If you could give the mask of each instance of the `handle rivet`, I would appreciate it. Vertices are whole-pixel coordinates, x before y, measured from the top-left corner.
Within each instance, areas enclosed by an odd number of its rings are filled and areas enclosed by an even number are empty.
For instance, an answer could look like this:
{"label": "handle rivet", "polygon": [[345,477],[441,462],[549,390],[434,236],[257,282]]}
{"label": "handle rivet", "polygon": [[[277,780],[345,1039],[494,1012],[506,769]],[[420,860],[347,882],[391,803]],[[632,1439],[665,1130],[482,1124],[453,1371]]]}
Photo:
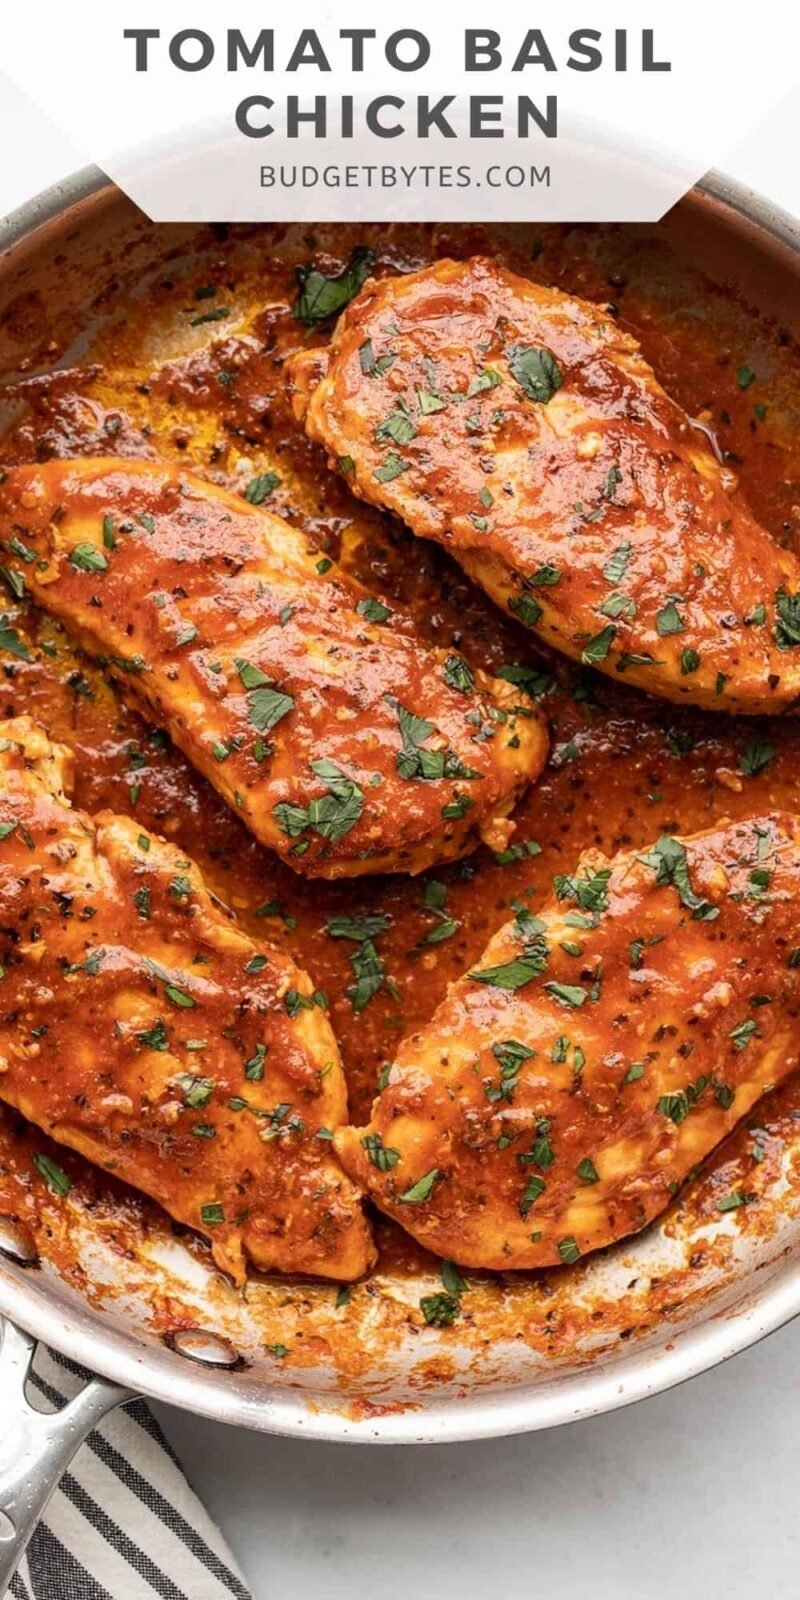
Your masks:
{"label": "handle rivet", "polygon": [[169,1333],[165,1337],[165,1341],[172,1350],[188,1359],[205,1366],[231,1369],[241,1364],[242,1358],[228,1339],[200,1328],[188,1328]]}

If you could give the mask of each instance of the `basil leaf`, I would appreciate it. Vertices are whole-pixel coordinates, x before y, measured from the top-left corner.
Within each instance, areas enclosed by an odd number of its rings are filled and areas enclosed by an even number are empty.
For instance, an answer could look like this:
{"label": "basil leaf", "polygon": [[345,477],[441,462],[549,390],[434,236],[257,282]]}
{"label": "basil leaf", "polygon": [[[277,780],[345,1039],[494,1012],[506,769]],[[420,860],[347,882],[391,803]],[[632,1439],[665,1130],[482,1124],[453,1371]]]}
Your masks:
{"label": "basil leaf", "polygon": [[592,665],[601,663],[606,660],[616,635],[617,630],[615,626],[610,623],[591,639],[588,642],[582,650],[581,659],[583,663]]}
{"label": "basil leaf", "polygon": [[513,992],[525,986],[543,973],[547,964],[547,948],[543,941],[534,941],[531,945],[526,947],[522,955],[497,966],[469,972],[470,979],[501,989]]}
{"label": "basil leaf", "polygon": [[541,618],[542,608],[539,603],[527,595],[523,594],[508,600],[508,609],[525,625],[529,627],[535,627]]}
{"label": "basil leaf", "polygon": [[439,1168],[434,1168],[425,1174],[398,1197],[399,1203],[410,1204],[418,1204],[423,1203],[429,1199],[435,1183],[439,1175]]}
{"label": "basil leaf", "polygon": [[748,744],[739,761],[739,769],[745,775],[754,775],[766,768],[772,761],[775,753],[773,748],[769,743],[755,739]]}
{"label": "basil leaf", "polygon": [[572,1009],[582,1007],[587,997],[587,992],[584,987],[577,985],[570,985],[552,981],[544,985],[546,991],[563,1006]]}
{"label": "basil leaf", "polygon": [[359,601],[356,607],[357,612],[367,621],[375,623],[383,623],[393,614],[392,609],[374,597],[369,597]]}
{"label": "basil leaf", "polygon": [[368,1155],[371,1162],[380,1172],[385,1173],[395,1167],[401,1159],[399,1151],[392,1147],[384,1146],[381,1135],[376,1132],[368,1134],[362,1138],[361,1143]]}
{"label": "basil leaf", "polygon": [[410,443],[416,436],[417,430],[411,418],[402,409],[396,409],[385,418],[383,422],[379,424],[374,433],[375,440],[382,443],[391,440],[400,444]]}
{"label": "basil leaf", "polygon": [[80,543],[74,547],[69,557],[70,564],[79,571],[93,573],[106,570],[108,566],[107,558],[103,552],[90,543]]}
{"label": "basil leaf", "polygon": [[509,367],[513,376],[528,397],[537,403],[547,404],[564,382],[563,374],[556,359],[547,347],[527,347],[516,345],[509,351]]}
{"label": "basil leaf", "polygon": [[410,463],[395,452],[391,450],[385,457],[383,463],[373,471],[374,478],[381,483],[389,483],[409,469]]}
{"label": "basil leaf", "polygon": [[792,596],[780,590],[776,597],[776,606],[777,620],[774,637],[778,648],[783,651],[797,647],[800,643],[800,593]]}
{"label": "basil leaf", "polygon": [[632,547],[630,542],[626,541],[616,549],[603,570],[603,576],[610,584],[615,585],[619,584],[626,572],[629,563]]}
{"label": "basil leaf", "polygon": [[639,858],[656,873],[656,882],[659,887],[671,883],[677,890],[681,903],[693,912],[695,919],[711,921],[719,915],[718,908],[698,896],[691,886],[685,848],[679,840],[663,834],[651,850]]}
{"label": "basil leaf", "polygon": [[0,622],[0,648],[23,660],[28,661],[32,659],[28,646],[20,637],[16,629],[7,624],[7,619],[3,618]]}
{"label": "basil leaf", "polygon": [[474,690],[475,682],[475,676],[473,670],[467,661],[458,655],[452,654],[447,657],[444,666],[444,678],[448,686],[464,694],[470,694]]}
{"label": "basil leaf", "polygon": [[322,837],[337,843],[358,821],[363,811],[364,799],[362,790],[333,762],[324,759],[310,762],[311,770],[328,785],[330,793],[311,802],[308,808],[308,824]]}
{"label": "basil leaf", "polygon": [[259,687],[250,694],[248,704],[249,721],[262,733],[271,729],[294,707],[294,700],[292,696],[270,687]]}
{"label": "basil leaf", "polygon": [[557,1249],[562,1261],[566,1264],[573,1264],[580,1259],[580,1251],[573,1236],[567,1236],[558,1242]]}
{"label": "basil leaf", "polygon": [[442,1327],[450,1326],[456,1321],[460,1314],[459,1299],[447,1293],[439,1292],[421,1298],[420,1305],[425,1321],[429,1326]]}
{"label": "basil leaf", "polygon": [[33,1164],[37,1170],[47,1183],[52,1193],[62,1197],[68,1195],[72,1187],[72,1181],[58,1164],[48,1155],[38,1153],[33,1156]]}
{"label": "basil leaf", "polygon": [[308,326],[324,321],[340,312],[359,291],[368,277],[374,261],[374,252],[368,248],[360,247],[354,251],[348,264],[339,275],[328,277],[316,268],[304,266],[296,269],[299,291],[293,310],[294,317]]}
{"label": "basil leaf", "polygon": [[259,505],[280,485],[282,480],[279,474],[269,471],[252,478],[244,490],[244,499],[254,505]]}
{"label": "basil leaf", "polygon": [[677,609],[674,599],[669,599],[656,615],[656,628],[659,636],[664,637],[684,632],[684,624]]}

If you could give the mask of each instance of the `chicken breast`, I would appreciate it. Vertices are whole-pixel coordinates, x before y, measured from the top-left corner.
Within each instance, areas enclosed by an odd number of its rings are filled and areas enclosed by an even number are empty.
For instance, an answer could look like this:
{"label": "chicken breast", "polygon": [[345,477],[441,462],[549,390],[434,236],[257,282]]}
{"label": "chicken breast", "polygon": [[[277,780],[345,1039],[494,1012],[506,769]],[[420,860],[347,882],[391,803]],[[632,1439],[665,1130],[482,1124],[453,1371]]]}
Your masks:
{"label": "chicken breast", "polygon": [[6,565],[22,578],[36,601],[63,621],[91,653],[101,654],[134,702],[167,726],[174,740],[263,842],[303,874],[336,877],[391,870],[413,872],[468,851],[482,838],[502,850],[514,828],[508,816],[523,785],[538,775],[547,754],[546,727],[533,702],[515,686],[474,671],[457,653],[425,648],[408,618],[378,602],[342,571],[310,551],[301,532],[245,500],[166,465],[95,458],[14,468],[0,486],[0,537]]}
{"label": "chicken breast", "polygon": [[[332,1130],[347,1117],[346,1089],[334,1033],[306,975],[278,950],[253,944],[210,897],[194,864],[129,819],[106,812],[93,818],[70,807],[62,792],[69,755],[27,717],[0,723],[0,1097],[55,1139],[157,1200],[175,1219],[208,1236],[216,1265],[242,1283],[246,1261],[259,1269],[353,1280],[375,1259],[358,1192],[341,1170],[332,1149]],[[63,1184],[64,1173],[43,1156],[40,1170],[50,1184]]]}
{"label": "chicken breast", "polygon": [[[405,1040],[383,1080],[368,1127],[341,1129],[334,1143],[345,1167],[379,1205],[428,1248],[465,1265],[484,1268],[536,1268],[575,1260],[641,1228],[665,1208],[685,1178],[767,1091],[798,1067],[800,990],[800,822],[782,815],[727,824],[682,840],[663,835],[651,849],[607,859],[595,850],[583,855],[574,874],[555,878],[554,894],[536,917],[524,909],[493,937],[476,968],[454,985],[427,1028]],[[736,1193],[725,1206],[747,1204],[748,1195]]]}
{"label": "chicken breast", "polygon": [[731,712],[776,712],[800,695],[800,563],[760,526],[737,489],[734,475],[720,466],[703,433],[664,392],[634,339],[619,329],[608,309],[522,279],[487,259],[443,261],[415,274],[368,282],[340,319],[329,354],[301,353],[291,365],[296,407],[311,438],[324,444],[357,495],[402,517],[415,534],[441,542],[493,599],[561,651],[666,699]]}

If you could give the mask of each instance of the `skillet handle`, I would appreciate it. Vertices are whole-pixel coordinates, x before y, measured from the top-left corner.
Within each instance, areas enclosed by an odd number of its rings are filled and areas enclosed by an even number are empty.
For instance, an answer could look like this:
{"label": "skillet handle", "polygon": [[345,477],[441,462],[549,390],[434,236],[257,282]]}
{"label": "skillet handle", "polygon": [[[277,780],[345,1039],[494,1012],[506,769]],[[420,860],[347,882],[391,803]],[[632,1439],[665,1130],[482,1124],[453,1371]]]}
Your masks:
{"label": "skillet handle", "polygon": [[92,1376],[84,1388],[59,1411],[45,1414],[32,1408],[25,1393],[29,1368],[36,1349],[36,1341],[7,1319],[0,1319],[0,1560],[0,1596],[4,1596],[32,1534],[64,1472],[92,1428],[114,1407],[134,1397],[129,1391],[100,1377]]}

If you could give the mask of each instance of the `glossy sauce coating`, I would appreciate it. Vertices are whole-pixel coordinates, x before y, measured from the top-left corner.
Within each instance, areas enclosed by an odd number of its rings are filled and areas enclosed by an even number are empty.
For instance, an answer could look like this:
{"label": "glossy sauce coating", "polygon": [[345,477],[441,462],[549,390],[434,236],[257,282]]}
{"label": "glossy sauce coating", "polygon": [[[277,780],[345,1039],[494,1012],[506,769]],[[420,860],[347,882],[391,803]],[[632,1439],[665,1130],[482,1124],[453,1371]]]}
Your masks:
{"label": "glossy sauce coating", "polygon": [[800,1000],[800,827],[792,817],[764,818],[714,829],[683,841],[665,835],[649,850],[607,858],[598,852],[585,853],[574,872],[557,876],[554,896],[532,915],[525,907],[495,935],[471,972],[453,986],[427,1028],[407,1038],[383,1076],[368,1128],[341,1130],[334,1142],[347,1170],[385,1210],[431,1250],[469,1266],[517,1269],[567,1263],[641,1228],[663,1209],[686,1178],[763,1095],[795,1070],[798,1062],[797,1020]]}
{"label": "glossy sauce coating", "polygon": [[[51,743],[29,717],[0,724],[0,1096],[47,1133],[157,1199],[174,1218],[208,1236],[216,1263],[242,1283],[247,1261],[258,1268],[347,1279],[361,1276],[375,1255],[357,1193],[331,1153],[332,1130],[346,1114],[346,1089],[336,1041],[308,977],[280,952],[252,942],[210,898],[194,862],[129,819],[105,812],[94,818],[70,807],[62,792],[69,752]],[[60,1165],[45,1157],[39,1169],[52,1188],[68,1191]]]}
{"label": "glossy sauce coating", "polygon": [[104,459],[18,468],[0,486],[0,539],[8,569],[94,653],[102,655],[135,701],[163,719],[176,742],[257,835],[301,873],[334,877],[389,870],[413,872],[471,849],[480,837],[503,849],[515,830],[508,816],[524,783],[539,774],[546,756],[545,723],[534,703],[513,685],[474,671],[459,653],[431,652],[415,636],[411,619],[371,596],[326,558],[315,561],[302,534],[266,511],[169,465]]}
{"label": "glossy sauce coating", "polygon": [[513,275],[496,262],[478,257],[466,262],[440,261],[420,273],[366,284],[337,325],[327,365],[304,353],[292,363],[298,409],[312,439],[322,442],[356,494],[401,516],[414,533],[441,542],[496,602],[558,650],[667,699],[730,712],[772,712],[795,703],[800,690],[800,563],[760,526],[737,487],[735,473],[719,464],[706,437],[664,391],[636,342],[603,307]]}
{"label": "glossy sauce coating", "polygon": [[[800,543],[800,356],[791,334],[771,320],[765,279],[762,312],[703,274],[701,250],[683,255],[664,229],[531,228],[502,240],[476,229],[327,229],[200,231],[187,262],[183,240],[140,294],[116,303],[103,284],[91,311],[108,317],[86,365],[22,376],[6,392],[21,414],[0,447],[2,464],[109,453],[182,460],[194,473],[241,491],[256,472],[274,472],[281,480],[268,502],[374,594],[413,613],[417,633],[433,646],[528,674],[552,723],[552,752],[542,779],[516,807],[518,853],[479,849],[471,858],[425,875],[334,883],[304,880],[260,845],[161,732],[139,716],[53,619],[9,593],[5,612],[27,655],[2,651],[4,711],[32,711],[76,751],[76,800],[91,813],[106,806],[179,844],[256,940],[278,943],[325,989],[348,1080],[352,1119],[367,1121],[377,1079],[403,1036],[426,1026],[451,983],[479,961],[489,939],[522,899],[534,912],[588,846],[607,852],[646,847],[663,832],[686,835],[720,819],[796,809],[800,724],[795,719],[742,721],[681,710],[567,662],[494,605],[434,543],[411,539],[396,522],[357,499],[293,419],[286,380],[286,358],[327,338],[326,327],[304,328],[294,315],[296,263],[339,274],[358,244],[373,245],[377,275],[418,270],[437,258],[493,251],[514,272],[598,303],[617,302],[616,320],[641,341],[647,359],[685,410],[711,428],[762,524],[796,553]],[[569,1346],[579,1330],[627,1336],[633,1325],[650,1328],[699,1293],[710,1260],[726,1260],[732,1231],[767,1237],[774,1224],[772,1193],[782,1158],[800,1164],[798,1076],[754,1112],[675,1202],[664,1225],[686,1243],[686,1259],[657,1284],[644,1277],[619,1301],[583,1305],[585,1265],[534,1275],[470,1275],[457,1336],[474,1350],[476,1376],[490,1372],[494,1341],[520,1340],[550,1359]],[[328,1287],[250,1284],[267,1339],[289,1345],[292,1363],[314,1365],[320,1354],[351,1379],[373,1365],[424,1313],[407,1306],[418,1277],[431,1284],[439,1265],[391,1222],[377,1221],[382,1274],[355,1289],[345,1310]],[[31,1159],[49,1145],[39,1132],[6,1112],[0,1118],[0,1194],[5,1210],[26,1216],[46,1254],[85,1292],[94,1292],[77,1249],[70,1204],[86,1206],[120,1253],[165,1236],[159,1208],[68,1152],[55,1152],[73,1179],[69,1202],[52,1194]],[[380,967],[368,1002],[356,1008],[354,961],[364,943],[334,935],[335,918],[383,917],[372,941]],[[49,324],[40,305],[29,314],[42,335],[41,367],[62,359],[72,330]],[[211,288],[229,319],[185,331]],[[191,1317],[171,1296],[153,1309],[159,1328]],[[756,1198],[722,1217],[716,1206],[738,1188]],[[445,918],[425,901],[432,881],[445,888]],[[25,306],[15,313],[28,340]]]}

